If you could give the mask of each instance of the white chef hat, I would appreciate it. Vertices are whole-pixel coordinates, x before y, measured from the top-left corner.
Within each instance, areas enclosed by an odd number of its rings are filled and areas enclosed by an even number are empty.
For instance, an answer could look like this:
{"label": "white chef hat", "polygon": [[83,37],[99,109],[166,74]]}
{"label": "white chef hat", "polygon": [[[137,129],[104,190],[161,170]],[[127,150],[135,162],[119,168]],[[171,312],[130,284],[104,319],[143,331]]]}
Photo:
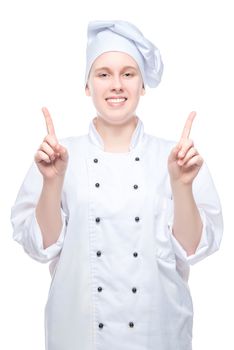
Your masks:
{"label": "white chef hat", "polygon": [[113,51],[119,51],[127,53],[134,58],[138,65],[141,72],[144,83],[151,87],[155,87],[160,83],[163,70],[163,64],[159,50],[153,43],[146,39],[137,27],[129,22],[120,20],[102,21],[104,20],[89,21],[87,32],[88,40],[87,38],[86,59],[85,86],[86,85],[91,67],[95,59],[104,52]]}

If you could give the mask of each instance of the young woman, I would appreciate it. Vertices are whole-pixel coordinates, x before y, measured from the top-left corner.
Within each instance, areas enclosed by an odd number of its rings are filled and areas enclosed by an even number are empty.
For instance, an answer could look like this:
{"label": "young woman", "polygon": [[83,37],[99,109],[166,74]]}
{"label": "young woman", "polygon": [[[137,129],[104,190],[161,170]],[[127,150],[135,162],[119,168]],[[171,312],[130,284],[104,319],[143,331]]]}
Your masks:
{"label": "young woman", "polygon": [[145,93],[145,86],[156,87],[160,82],[163,66],[159,50],[132,24],[125,21],[91,21],[88,27],[87,62],[85,78],[85,92],[91,97],[98,114],[91,120],[88,134],[76,137],[70,137],[58,140],[48,108],[42,108],[47,128],[47,134],[39,148],[21,187],[12,210],[11,219],[14,230],[13,238],[20,243],[31,257],[43,263],[49,262],[52,279],[45,311],[45,334],[46,350],[188,350],[192,348],[193,307],[188,282],[190,264],[194,264],[218,250],[221,241],[223,226],[220,202],[210,174],[206,165],[189,136],[195,112],[191,112],[187,119],[179,141],[173,142],[145,133],[142,120],[135,113],[140,99]]}

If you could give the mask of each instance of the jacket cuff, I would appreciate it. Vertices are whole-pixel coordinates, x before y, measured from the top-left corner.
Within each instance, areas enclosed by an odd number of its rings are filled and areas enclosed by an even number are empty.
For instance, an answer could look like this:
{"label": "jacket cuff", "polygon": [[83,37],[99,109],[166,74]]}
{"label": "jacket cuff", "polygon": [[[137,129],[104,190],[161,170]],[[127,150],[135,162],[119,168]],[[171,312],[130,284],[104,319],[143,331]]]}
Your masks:
{"label": "jacket cuff", "polygon": [[173,217],[171,216],[168,223],[168,227],[170,234],[172,245],[176,256],[183,261],[189,265],[192,265],[196,263],[205,258],[205,257],[218,249],[218,246],[216,249],[213,244],[212,246],[212,241],[213,239],[211,234],[210,238],[208,234],[209,230],[207,219],[204,211],[202,208],[198,208],[203,225],[201,237],[200,241],[198,245],[194,254],[187,256],[187,253],[180,243],[176,238],[173,233],[172,229],[173,225]]}
{"label": "jacket cuff", "polygon": [[34,208],[32,214],[28,216],[25,222],[25,229],[26,233],[25,238],[23,243],[23,247],[26,253],[27,253],[34,259],[40,262],[45,263],[55,258],[60,252],[63,246],[63,243],[66,231],[67,223],[67,216],[61,207],[62,226],[59,237],[55,243],[46,248],[43,247],[43,238],[40,227],[36,218],[36,213]]}

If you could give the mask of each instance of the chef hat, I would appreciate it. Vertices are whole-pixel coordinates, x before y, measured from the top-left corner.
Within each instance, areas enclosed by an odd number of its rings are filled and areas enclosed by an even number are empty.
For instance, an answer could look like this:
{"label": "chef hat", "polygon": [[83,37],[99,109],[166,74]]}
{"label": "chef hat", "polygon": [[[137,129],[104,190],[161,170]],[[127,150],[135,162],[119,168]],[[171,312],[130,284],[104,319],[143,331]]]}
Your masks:
{"label": "chef hat", "polygon": [[139,29],[134,25],[126,21],[118,20],[106,21],[98,20],[89,22],[88,26],[87,35],[88,36],[86,52],[86,61],[85,84],[86,85],[91,67],[95,59],[104,52],[113,51],[119,51],[127,53],[134,58],[138,65],[141,72],[144,83],[151,87],[155,87],[160,83],[163,70],[163,65],[160,53],[156,46],[143,36]]}

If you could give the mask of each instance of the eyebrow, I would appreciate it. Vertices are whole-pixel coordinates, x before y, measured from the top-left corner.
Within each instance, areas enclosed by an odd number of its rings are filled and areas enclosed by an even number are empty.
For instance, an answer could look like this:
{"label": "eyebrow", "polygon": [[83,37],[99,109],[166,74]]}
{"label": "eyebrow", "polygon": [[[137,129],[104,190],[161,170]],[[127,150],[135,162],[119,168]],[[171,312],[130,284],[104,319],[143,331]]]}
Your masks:
{"label": "eyebrow", "polygon": [[[100,70],[110,70],[108,71],[112,70],[108,67],[101,67],[96,69],[95,68],[95,72],[96,72]],[[133,66],[124,66],[122,70],[128,69],[132,69],[137,70],[137,68]]]}

